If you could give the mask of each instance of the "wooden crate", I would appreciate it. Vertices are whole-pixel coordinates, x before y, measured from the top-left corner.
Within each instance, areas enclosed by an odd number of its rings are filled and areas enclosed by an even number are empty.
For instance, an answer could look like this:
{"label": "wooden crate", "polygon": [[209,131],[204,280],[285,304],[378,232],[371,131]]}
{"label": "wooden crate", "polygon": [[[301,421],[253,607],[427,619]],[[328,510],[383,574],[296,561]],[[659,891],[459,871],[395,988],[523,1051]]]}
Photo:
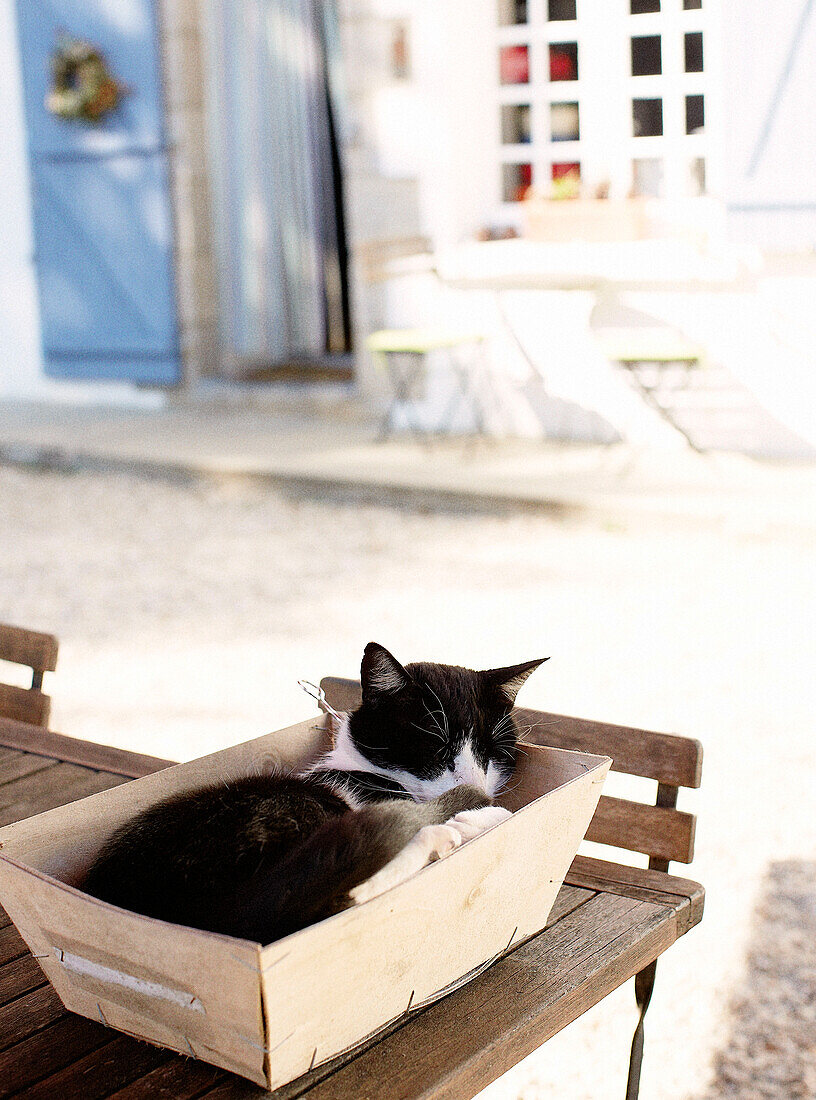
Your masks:
{"label": "wooden crate", "polygon": [[608,758],[527,745],[504,803],[514,816],[377,898],[266,946],[146,918],[91,898],[76,887],[101,844],[122,822],[166,796],[217,778],[236,777],[256,769],[301,767],[325,749],[327,736],[322,719],[309,721],[195,761],[173,767],[0,829],[0,899],[67,1008],[124,1032],[229,1069],[269,1088],[276,1088],[359,1043],[402,1015],[444,995],[543,927],[566,872],[593,815],[610,762]]}

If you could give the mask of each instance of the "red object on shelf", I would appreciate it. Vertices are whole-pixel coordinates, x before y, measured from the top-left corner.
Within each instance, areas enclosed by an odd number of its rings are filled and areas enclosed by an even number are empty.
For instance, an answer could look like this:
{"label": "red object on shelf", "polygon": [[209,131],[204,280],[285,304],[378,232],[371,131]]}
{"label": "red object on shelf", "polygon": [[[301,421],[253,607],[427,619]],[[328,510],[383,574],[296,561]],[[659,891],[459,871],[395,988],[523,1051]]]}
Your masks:
{"label": "red object on shelf", "polygon": [[550,46],[550,81],[562,81],[575,80],[577,77],[577,69],[574,56],[569,52]]}
{"label": "red object on shelf", "polygon": [[563,163],[552,163],[552,180],[558,180],[572,173],[580,176],[580,162],[561,162]]}
{"label": "red object on shelf", "polygon": [[529,48],[525,45],[513,45],[500,48],[500,80],[502,84],[522,84],[529,83]]}
{"label": "red object on shelf", "polygon": [[519,183],[517,193],[517,201],[523,201],[526,197],[532,185],[532,164],[519,164]]}

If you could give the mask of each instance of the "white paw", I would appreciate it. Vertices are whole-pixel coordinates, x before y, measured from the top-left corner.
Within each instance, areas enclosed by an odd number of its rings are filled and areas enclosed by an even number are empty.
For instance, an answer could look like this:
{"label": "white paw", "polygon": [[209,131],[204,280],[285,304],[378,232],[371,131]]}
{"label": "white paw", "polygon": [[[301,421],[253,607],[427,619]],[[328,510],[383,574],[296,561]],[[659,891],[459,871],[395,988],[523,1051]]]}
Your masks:
{"label": "white paw", "polygon": [[455,819],[443,824],[427,826],[420,830],[418,836],[425,840],[431,859],[441,859],[448,855],[463,843],[464,838],[457,826],[452,823]]}
{"label": "white paw", "polygon": [[456,830],[461,838],[460,843],[472,839],[510,817],[510,811],[496,806],[489,806],[478,809],[463,811],[457,814],[446,823],[446,827],[450,827]]}
{"label": "white paw", "polygon": [[370,878],[350,891],[350,896],[354,904],[361,904],[381,894],[404,881],[428,864],[449,854],[463,842],[463,838],[459,830],[450,823],[422,827],[398,855]]}

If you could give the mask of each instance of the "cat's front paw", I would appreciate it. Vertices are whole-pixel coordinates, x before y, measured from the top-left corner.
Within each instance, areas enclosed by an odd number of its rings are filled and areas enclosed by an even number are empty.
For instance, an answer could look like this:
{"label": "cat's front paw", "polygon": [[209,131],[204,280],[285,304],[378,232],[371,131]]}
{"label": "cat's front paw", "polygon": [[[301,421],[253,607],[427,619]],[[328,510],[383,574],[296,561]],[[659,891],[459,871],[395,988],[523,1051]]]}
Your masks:
{"label": "cat's front paw", "polygon": [[350,891],[350,898],[354,904],[360,904],[373,898],[401,883],[431,862],[444,858],[463,843],[462,833],[452,822],[433,825],[423,827],[397,856],[371,877]]}
{"label": "cat's front paw", "polygon": [[511,816],[511,812],[499,806],[487,806],[482,808],[462,811],[444,823],[458,832],[463,842],[470,840],[505,820]]}

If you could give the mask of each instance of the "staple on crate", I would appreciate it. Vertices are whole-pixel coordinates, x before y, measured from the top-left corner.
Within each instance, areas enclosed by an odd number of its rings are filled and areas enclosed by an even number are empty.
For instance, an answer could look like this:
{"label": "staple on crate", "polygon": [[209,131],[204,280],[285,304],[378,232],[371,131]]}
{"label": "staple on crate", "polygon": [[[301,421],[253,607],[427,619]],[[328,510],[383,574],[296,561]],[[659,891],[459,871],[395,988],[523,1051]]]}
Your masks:
{"label": "staple on crate", "polygon": [[266,973],[277,965],[289,956],[290,952],[286,952],[286,953],[278,957],[266,966],[261,969],[259,973]]}
{"label": "staple on crate", "polygon": [[245,1044],[265,1054],[269,1052],[266,1046],[257,1043],[243,1035],[236,1033],[239,1040]]}
{"label": "staple on crate", "polygon": [[266,1048],[266,1052],[269,1056],[276,1051],[291,1039],[295,1035],[295,1031],[293,1031],[284,1038],[278,1042],[275,1046]]}
{"label": "staple on crate", "polygon": [[233,952],[229,952],[229,956],[245,968],[256,974],[261,972],[258,968],[239,956]]}

